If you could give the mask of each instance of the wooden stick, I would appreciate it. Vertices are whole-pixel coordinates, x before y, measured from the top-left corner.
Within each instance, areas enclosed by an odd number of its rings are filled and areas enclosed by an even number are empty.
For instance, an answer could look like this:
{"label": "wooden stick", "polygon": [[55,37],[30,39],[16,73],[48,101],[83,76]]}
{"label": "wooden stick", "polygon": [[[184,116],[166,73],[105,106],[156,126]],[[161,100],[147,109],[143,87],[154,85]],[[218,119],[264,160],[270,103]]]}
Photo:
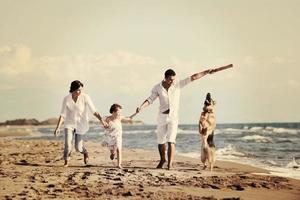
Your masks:
{"label": "wooden stick", "polygon": [[211,73],[213,73],[224,70],[230,68],[232,68],[234,66],[231,64],[224,66],[212,69]]}

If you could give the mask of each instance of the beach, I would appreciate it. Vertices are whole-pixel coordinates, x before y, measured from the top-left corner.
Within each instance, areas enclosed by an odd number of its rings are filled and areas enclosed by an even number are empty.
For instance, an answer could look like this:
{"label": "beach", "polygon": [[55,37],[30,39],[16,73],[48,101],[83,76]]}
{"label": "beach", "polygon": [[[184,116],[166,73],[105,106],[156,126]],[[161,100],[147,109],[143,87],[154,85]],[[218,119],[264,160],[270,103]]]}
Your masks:
{"label": "beach", "polygon": [[73,149],[69,168],[63,167],[62,153],[63,149],[63,141],[55,140],[28,140],[23,137],[0,137],[1,150],[0,157],[0,199],[287,199],[300,199],[300,180],[271,175],[268,170],[262,169],[247,165],[224,161],[217,161],[213,172],[203,170],[199,159],[175,155],[174,169],[170,170],[162,169],[155,169],[159,159],[156,149],[151,150],[135,149],[123,149],[123,170],[115,168],[117,161],[110,161],[108,150],[96,142],[91,141],[85,142],[90,158],[87,167],[83,162],[83,156]]}

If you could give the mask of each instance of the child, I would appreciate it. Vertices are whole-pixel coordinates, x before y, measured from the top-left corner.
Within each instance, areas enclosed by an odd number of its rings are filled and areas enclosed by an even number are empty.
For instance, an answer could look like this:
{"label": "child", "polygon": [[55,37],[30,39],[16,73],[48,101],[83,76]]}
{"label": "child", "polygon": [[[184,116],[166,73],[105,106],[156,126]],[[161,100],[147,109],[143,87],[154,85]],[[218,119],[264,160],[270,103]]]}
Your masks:
{"label": "child", "polygon": [[121,155],[122,147],[122,126],[121,121],[130,122],[132,122],[132,118],[138,113],[135,113],[129,117],[125,117],[121,115],[122,107],[118,104],[113,104],[110,109],[110,113],[112,114],[104,119],[109,126],[105,131],[105,136],[102,145],[108,147],[111,153],[110,158],[112,160],[113,160],[115,156],[115,152],[117,153],[118,167],[118,168],[122,169],[122,164],[121,166],[122,160],[122,153]]}
{"label": "child", "polygon": [[201,160],[204,164],[204,168],[205,170],[206,166],[207,161],[210,165],[210,171],[211,169],[212,171],[215,160],[215,146],[213,140],[213,136],[216,125],[215,118],[213,111],[214,106],[216,103],[212,99],[210,93],[207,93],[206,99],[204,103],[203,111],[201,114],[199,122],[199,132],[201,136],[202,140],[201,155]]}

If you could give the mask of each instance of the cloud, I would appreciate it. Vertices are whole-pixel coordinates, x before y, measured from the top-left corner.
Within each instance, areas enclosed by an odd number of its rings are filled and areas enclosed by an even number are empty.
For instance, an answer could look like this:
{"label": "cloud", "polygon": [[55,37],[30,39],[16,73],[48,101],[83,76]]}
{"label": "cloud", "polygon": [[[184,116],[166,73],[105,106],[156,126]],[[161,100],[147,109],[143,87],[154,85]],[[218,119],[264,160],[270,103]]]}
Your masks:
{"label": "cloud", "polygon": [[[23,45],[15,45],[11,46],[5,46],[0,48],[0,70],[7,78],[1,80],[2,84],[9,86],[4,88],[31,87],[48,89],[52,90],[63,85],[68,85],[73,80],[78,79],[88,84],[89,88],[101,88],[106,91],[110,91],[118,93],[137,93],[146,89],[150,90],[153,85],[163,78],[164,71],[168,68],[174,68],[179,78],[184,78],[196,72],[204,70],[208,68],[195,61],[182,60],[174,56],[163,60],[158,60],[149,56],[140,55],[135,53],[123,51],[118,51],[105,54],[99,54],[93,55],[89,54],[58,56],[52,56],[32,57],[30,48]],[[221,81],[234,78],[227,74],[215,77]],[[15,76],[21,73],[23,73],[22,76]]]}
{"label": "cloud", "polygon": [[33,66],[31,62],[32,62],[31,53],[31,49],[22,44],[18,44],[16,45],[0,47],[0,73],[3,75],[14,76],[19,74],[22,73],[31,71]]}

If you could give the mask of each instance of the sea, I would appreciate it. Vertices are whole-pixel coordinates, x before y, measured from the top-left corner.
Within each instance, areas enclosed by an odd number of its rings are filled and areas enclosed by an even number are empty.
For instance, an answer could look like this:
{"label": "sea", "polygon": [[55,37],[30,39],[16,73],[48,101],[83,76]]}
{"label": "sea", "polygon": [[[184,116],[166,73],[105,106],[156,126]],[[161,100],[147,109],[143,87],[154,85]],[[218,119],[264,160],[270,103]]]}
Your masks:
{"label": "sea", "polygon": [[[239,124],[218,124],[215,131],[214,140],[216,147],[216,156],[217,160],[230,161],[245,164],[270,170],[271,174],[300,179],[300,123],[241,123]],[[144,149],[157,151],[156,134],[156,125],[123,125],[123,148]],[[200,163],[200,149],[201,143],[198,131],[198,124],[181,124],[178,128],[176,147],[176,154],[199,159]],[[36,129],[39,134],[32,135],[27,139],[36,139],[63,140],[63,133],[58,137],[53,136],[54,127],[41,127]],[[85,140],[98,142],[100,146],[104,135],[104,128],[95,125],[90,127],[89,132],[83,136]]]}

